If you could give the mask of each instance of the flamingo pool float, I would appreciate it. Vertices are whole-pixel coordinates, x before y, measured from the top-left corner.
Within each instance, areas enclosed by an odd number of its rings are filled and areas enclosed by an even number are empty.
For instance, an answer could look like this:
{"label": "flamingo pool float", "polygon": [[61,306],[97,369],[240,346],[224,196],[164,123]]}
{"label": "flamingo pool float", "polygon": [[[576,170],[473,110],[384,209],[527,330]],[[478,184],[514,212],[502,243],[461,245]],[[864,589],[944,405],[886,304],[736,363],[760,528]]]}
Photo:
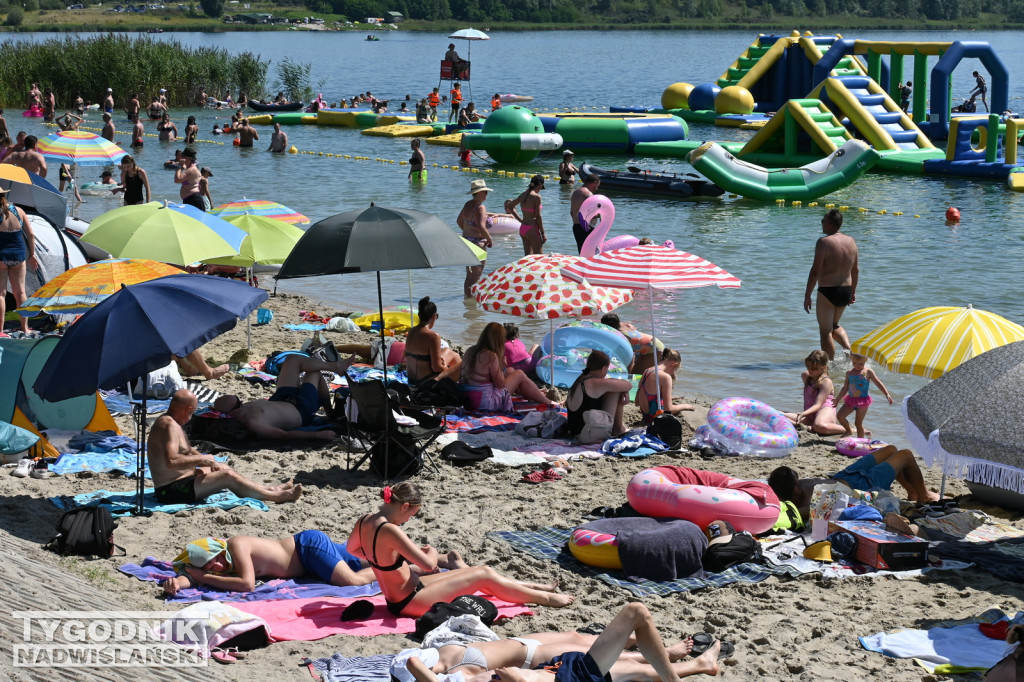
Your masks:
{"label": "flamingo pool float", "polygon": [[[638,245],[640,239],[632,235],[620,235],[606,241],[605,240],[614,222],[615,214],[615,208],[610,199],[604,195],[593,195],[585,200],[581,206],[578,216],[579,223],[588,234],[581,250],[581,257],[592,258],[600,253],[616,249],[626,248]],[[672,240],[666,240],[663,245],[674,249]]]}

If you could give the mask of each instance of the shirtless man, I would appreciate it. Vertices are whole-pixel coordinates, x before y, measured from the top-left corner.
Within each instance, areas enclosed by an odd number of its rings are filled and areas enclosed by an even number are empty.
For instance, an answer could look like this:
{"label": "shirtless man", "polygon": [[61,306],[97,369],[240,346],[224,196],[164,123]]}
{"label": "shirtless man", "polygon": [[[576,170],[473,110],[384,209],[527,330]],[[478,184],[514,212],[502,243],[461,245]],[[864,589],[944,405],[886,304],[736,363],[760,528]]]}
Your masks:
{"label": "shirtless man", "polygon": [[144,143],[143,137],[144,133],[144,127],[138,114],[133,116],[133,126],[131,134],[130,148],[139,148],[143,147]]}
{"label": "shirtless man", "polygon": [[821,347],[832,361],[835,355],[834,340],[847,349],[851,347],[846,333],[839,323],[846,306],[856,302],[855,294],[859,278],[858,251],[855,239],[839,233],[843,220],[843,214],[835,209],[830,209],[821,220],[822,230],[826,234],[817,241],[813,263],[809,273],[805,292],[804,309],[810,314],[813,305],[811,296],[814,286],[818,285],[817,316]]}
{"label": "shirtless man", "polygon": [[248,480],[223,463],[217,462],[212,457],[199,453],[190,443],[182,428],[191,418],[197,406],[197,399],[191,391],[183,389],[176,392],[172,398],[167,412],[155,421],[147,441],[148,456],[157,500],[162,504],[190,504],[203,500],[208,496],[226,489],[241,497],[247,497],[274,502],[295,501],[301,494],[301,485],[295,485],[290,482],[276,486],[264,486]]}
{"label": "shirtless man", "polygon": [[205,204],[199,187],[202,176],[196,164],[196,152],[189,147],[182,151],[178,162],[179,166],[174,175],[174,182],[181,185],[179,193],[182,202],[205,212]]}
{"label": "shirtless man", "polygon": [[162,104],[160,102],[158,97],[154,96],[147,108],[147,113],[151,120],[160,120],[166,111],[166,107]]}
{"label": "shirtless man", "polygon": [[274,131],[272,134],[268,151],[273,152],[284,152],[287,150],[288,140],[287,134],[282,131],[280,123],[274,123]]}
{"label": "shirtless man", "polygon": [[135,120],[133,118],[141,112],[141,106],[137,94],[133,94],[128,104],[126,105],[125,110],[129,121]]}
{"label": "shirtless man", "polygon": [[775,469],[769,476],[768,483],[781,501],[791,501],[797,506],[805,520],[809,520],[809,506],[814,487],[820,484],[842,483],[856,490],[889,489],[894,481],[900,483],[907,492],[907,499],[918,504],[939,500],[938,495],[928,490],[924,482],[922,472],[911,450],[899,450],[893,445],[888,445],[860,458],[851,465],[829,478],[799,479],[795,470],[785,466]]}
{"label": "shirtless man", "polygon": [[248,119],[242,118],[239,122],[237,131],[239,140],[239,147],[253,147],[253,141],[259,139],[258,131],[249,124]]}
{"label": "shirtless man", "polygon": [[573,225],[573,232],[577,245],[579,254],[582,252],[582,247],[589,233],[585,231],[579,221],[579,212],[585,200],[596,193],[600,183],[600,178],[594,174],[590,174],[581,178],[583,183],[581,187],[575,189],[571,195],[570,206],[570,212]]}
{"label": "shirtless man", "polygon": [[76,115],[66,112],[64,116],[56,118],[56,122],[58,126],[62,131],[77,130],[83,119],[81,116]]}
{"label": "shirtless man", "polygon": [[37,137],[29,135],[24,138],[24,149],[21,151],[14,151],[10,153],[3,159],[3,163],[10,164],[21,167],[28,171],[35,173],[45,179],[47,172],[47,164],[43,155],[36,150]]}
{"label": "shirtless man", "polygon": [[115,134],[115,128],[112,120],[112,116],[108,113],[103,113],[102,118],[104,125],[101,133],[101,137],[113,143]]}
{"label": "shirtless man", "polygon": [[102,106],[105,113],[113,115],[114,109],[114,99],[112,93],[112,88],[107,87],[106,91],[106,95],[103,101],[103,105]]}
{"label": "shirtless man", "polygon": [[312,423],[317,411],[323,405],[330,415],[330,391],[320,371],[328,370],[344,376],[355,357],[328,363],[313,357],[289,356],[282,365],[277,380],[277,391],[267,400],[258,400],[243,402],[238,396],[226,395],[219,397],[213,404],[214,409],[235,418],[251,432],[260,437],[271,439],[283,439],[332,440],[337,437],[336,432],[328,430],[312,431],[296,430]]}
{"label": "shirtless man", "polygon": [[[471,182],[471,199],[464,204],[457,218],[457,224],[462,231],[462,237],[484,250],[493,246],[492,238],[487,229],[487,212],[484,202],[487,197],[487,193],[494,190],[487,187],[485,180],[476,180]],[[471,289],[481,276],[486,262],[486,258],[477,266],[467,266],[464,284],[464,295],[469,298],[472,294]]]}

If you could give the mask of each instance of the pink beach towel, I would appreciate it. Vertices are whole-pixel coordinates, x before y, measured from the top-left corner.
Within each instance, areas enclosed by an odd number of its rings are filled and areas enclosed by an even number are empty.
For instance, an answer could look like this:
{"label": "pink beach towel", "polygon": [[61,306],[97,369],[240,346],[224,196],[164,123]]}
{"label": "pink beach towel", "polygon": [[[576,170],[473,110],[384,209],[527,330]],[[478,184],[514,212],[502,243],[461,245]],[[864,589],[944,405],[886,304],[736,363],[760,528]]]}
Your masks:
{"label": "pink beach towel", "polygon": [[[367,620],[342,622],[340,618],[342,612],[356,599],[330,598],[299,599],[280,601],[248,602],[231,604],[240,610],[259,617],[270,625],[271,638],[275,641],[313,641],[337,634],[368,636],[395,633],[402,634],[415,632],[415,618],[395,617],[386,610],[383,594],[367,599],[376,605],[373,615]],[[507,618],[532,613],[529,607],[500,600],[483,594],[498,607],[499,618]]]}

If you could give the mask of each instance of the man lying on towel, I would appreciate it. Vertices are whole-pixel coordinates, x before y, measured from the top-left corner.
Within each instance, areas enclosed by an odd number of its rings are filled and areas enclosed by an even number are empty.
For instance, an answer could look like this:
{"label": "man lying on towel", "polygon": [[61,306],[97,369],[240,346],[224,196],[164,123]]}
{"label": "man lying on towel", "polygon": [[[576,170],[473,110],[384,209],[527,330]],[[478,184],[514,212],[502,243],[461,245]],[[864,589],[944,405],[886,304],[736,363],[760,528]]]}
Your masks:
{"label": "man lying on towel", "polygon": [[[238,535],[227,539],[204,538],[189,543],[172,563],[178,575],[160,583],[167,594],[174,595],[178,590],[202,584],[223,591],[241,592],[254,590],[257,578],[280,578],[315,577],[324,582],[337,586],[353,586],[366,585],[376,580],[367,562],[347,552],[346,543],[334,543],[327,534],[318,530],[306,530],[278,540]],[[447,568],[466,567],[458,553],[451,553],[438,563]]]}
{"label": "man lying on towel", "polygon": [[239,496],[274,502],[295,501],[301,494],[301,487],[290,482],[275,486],[265,486],[246,479],[227,465],[197,451],[190,443],[182,428],[191,418],[197,406],[196,396],[190,390],[182,389],[173,394],[167,412],[156,420],[147,439],[148,457],[157,500],[162,504],[194,504],[217,492],[229,490]]}
{"label": "man lying on towel", "polygon": [[779,467],[770,474],[768,481],[780,500],[793,502],[798,508],[805,521],[809,519],[809,506],[814,487],[819,484],[842,483],[856,490],[889,490],[894,482],[899,482],[907,492],[907,499],[912,502],[921,503],[939,500],[938,495],[929,491],[925,485],[922,473],[913,453],[907,449],[899,450],[893,445],[888,445],[859,458],[851,465],[829,478],[823,479],[800,479],[795,471],[787,466]]}
{"label": "man lying on towel", "polygon": [[267,400],[257,400],[244,402],[236,395],[223,395],[214,402],[213,408],[236,419],[257,436],[270,439],[292,439],[333,440],[338,434],[332,430],[302,431],[297,429],[312,424],[318,410],[323,406],[328,415],[332,414],[330,390],[321,372],[330,371],[344,376],[355,357],[328,362],[317,358],[294,355],[288,357],[282,365],[277,378],[277,391]]}

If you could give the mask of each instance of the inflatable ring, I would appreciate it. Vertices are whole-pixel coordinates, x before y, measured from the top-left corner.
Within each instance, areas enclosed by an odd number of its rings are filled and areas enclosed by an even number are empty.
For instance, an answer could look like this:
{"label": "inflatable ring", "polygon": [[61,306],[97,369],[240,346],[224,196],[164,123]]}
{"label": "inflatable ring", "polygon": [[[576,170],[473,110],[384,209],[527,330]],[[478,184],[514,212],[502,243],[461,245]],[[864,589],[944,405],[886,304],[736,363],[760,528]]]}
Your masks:
{"label": "inflatable ring", "polygon": [[762,402],[749,398],[734,397],[721,400],[712,407],[708,415],[708,425],[714,437],[741,454],[772,458],[785,456],[798,444],[799,438],[794,425],[780,412]]}
{"label": "inflatable ring", "polygon": [[617,536],[577,527],[572,533],[568,545],[571,554],[582,563],[599,568],[616,569],[622,569],[622,564],[619,556],[618,541]]}
{"label": "inflatable ring", "polygon": [[[673,482],[657,469],[646,469],[633,477],[627,487],[627,500],[636,511],[646,516],[678,518],[690,521],[704,530],[714,520],[728,521],[739,531],[748,531],[756,535],[771,529],[778,519],[780,511],[778,507],[762,505],[750,495],[743,491],[730,488],[681,484]],[[742,479],[730,479],[738,483]]]}
{"label": "inflatable ring", "polygon": [[841,438],[837,441],[835,446],[837,451],[841,454],[851,457],[859,457],[871,454],[877,450],[887,446],[888,443],[878,440],[850,436]]}

